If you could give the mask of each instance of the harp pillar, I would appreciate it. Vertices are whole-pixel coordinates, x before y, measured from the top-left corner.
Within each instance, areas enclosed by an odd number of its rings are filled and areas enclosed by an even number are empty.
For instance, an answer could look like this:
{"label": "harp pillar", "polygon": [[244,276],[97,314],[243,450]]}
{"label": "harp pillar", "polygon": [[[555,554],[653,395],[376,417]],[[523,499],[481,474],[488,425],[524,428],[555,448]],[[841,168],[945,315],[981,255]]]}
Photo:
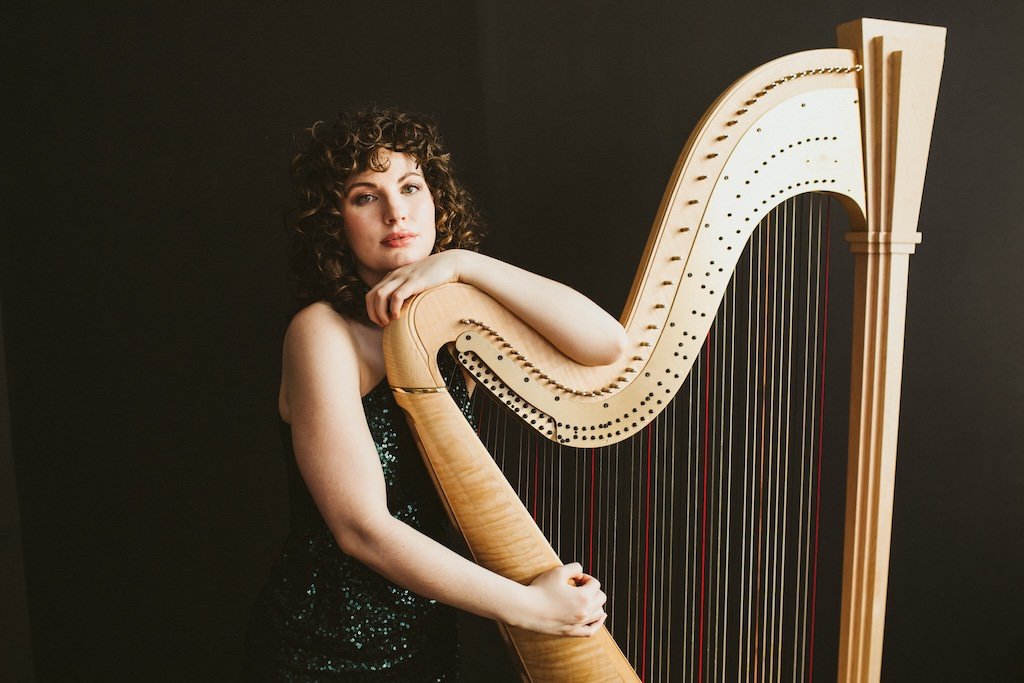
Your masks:
{"label": "harp pillar", "polygon": [[855,274],[850,426],[842,608],[838,681],[876,681],[880,679],[892,520],[909,258],[920,241],[917,222],[944,50],[945,28],[863,19],[839,26],[838,45],[856,51],[862,64],[862,109],[868,213],[865,227],[846,235],[855,256]]}

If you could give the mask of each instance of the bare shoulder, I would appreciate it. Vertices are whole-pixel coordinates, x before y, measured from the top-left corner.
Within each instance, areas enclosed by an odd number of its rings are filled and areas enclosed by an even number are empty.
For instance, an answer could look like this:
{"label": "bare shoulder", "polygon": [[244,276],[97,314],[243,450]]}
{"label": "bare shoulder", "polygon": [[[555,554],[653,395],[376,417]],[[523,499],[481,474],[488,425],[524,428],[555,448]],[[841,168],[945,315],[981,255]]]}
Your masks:
{"label": "bare shoulder", "polygon": [[285,345],[297,343],[301,344],[314,343],[318,340],[328,342],[332,340],[337,341],[347,340],[351,342],[351,322],[336,311],[328,302],[318,301],[307,306],[296,313],[289,324],[285,338]]}
{"label": "bare shoulder", "polygon": [[316,302],[300,310],[292,319],[285,334],[282,356],[282,377],[279,407],[282,419],[290,423],[293,411],[327,394],[355,392],[358,397],[362,377],[360,348],[352,329],[353,323],[339,314],[326,302]]}
{"label": "bare shoulder", "polygon": [[353,361],[358,365],[359,357],[359,348],[352,329],[353,323],[338,313],[327,302],[316,302],[304,308],[294,315],[285,334],[283,350],[285,365],[291,366],[300,365],[306,362],[323,362],[329,360],[338,362]]}

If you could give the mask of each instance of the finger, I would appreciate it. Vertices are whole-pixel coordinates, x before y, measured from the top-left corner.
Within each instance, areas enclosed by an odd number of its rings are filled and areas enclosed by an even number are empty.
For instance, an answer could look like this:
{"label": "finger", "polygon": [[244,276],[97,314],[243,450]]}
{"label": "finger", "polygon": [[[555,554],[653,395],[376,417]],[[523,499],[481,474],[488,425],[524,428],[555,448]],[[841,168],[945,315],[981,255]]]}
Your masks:
{"label": "finger", "polygon": [[401,287],[393,292],[388,302],[388,312],[391,320],[395,320],[398,319],[404,299],[400,294]]}
{"label": "finger", "polygon": [[388,307],[388,301],[390,297],[391,284],[390,282],[382,286],[378,285],[376,297],[374,302],[377,314],[383,325],[385,325],[389,322]]}
{"label": "finger", "polygon": [[382,327],[386,325],[389,321],[389,317],[387,313],[387,301],[394,288],[399,284],[395,282],[396,276],[396,271],[391,271],[384,276],[367,294],[367,304],[371,319],[377,324]]}
{"label": "finger", "polygon": [[573,577],[574,585],[578,588],[580,588],[579,595],[590,598],[597,595],[600,590],[600,583],[595,579],[587,575],[583,575],[582,577]]}
{"label": "finger", "polygon": [[599,615],[604,609],[607,599],[606,595],[602,592],[599,592],[586,601],[584,610],[585,610],[587,616],[584,620],[585,623],[591,623],[596,617],[593,615]]}
{"label": "finger", "polygon": [[386,290],[387,294],[387,298],[385,302],[385,314],[389,322],[398,318],[405,300],[409,298],[411,290],[413,292],[413,286],[407,278],[403,277],[395,277],[389,284]]}
{"label": "finger", "polygon": [[562,572],[566,577],[567,582],[573,585],[582,585],[582,579],[587,576],[582,573],[582,565],[577,562],[567,564],[562,567]]}
{"label": "finger", "polygon": [[372,290],[366,294],[365,298],[366,313],[369,320],[374,324],[378,326],[383,326],[376,314],[376,309],[374,304],[375,294],[373,290]]}
{"label": "finger", "polygon": [[583,621],[583,625],[591,625],[599,621],[605,613],[604,609],[602,607],[598,607],[589,613]]}
{"label": "finger", "polygon": [[605,623],[607,619],[607,613],[602,613],[599,619],[587,627],[590,631],[588,635],[592,635],[598,632],[602,627]]}
{"label": "finger", "polygon": [[381,315],[379,302],[381,294],[380,289],[374,288],[366,297],[367,313],[369,318],[379,327],[383,327],[387,321]]}
{"label": "finger", "polygon": [[592,623],[578,626],[571,629],[567,634],[576,637],[589,637],[598,632],[605,622],[607,618],[607,614],[603,614],[601,617]]}
{"label": "finger", "polygon": [[[388,321],[398,319],[402,306],[409,295],[410,285],[408,279],[403,276],[396,276],[390,280],[386,289],[387,297],[385,304],[385,311]],[[395,271],[391,272],[394,276]]]}
{"label": "finger", "polygon": [[400,316],[402,308],[405,302],[412,294],[416,288],[407,281],[392,292],[390,303],[390,309],[393,319],[397,320]]}
{"label": "finger", "polygon": [[376,286],[371,292],[374,312],[380,325],[383,326],[390,322],[390,316],[388,311],[389,301],[392,292],[397,285],[392,279],[387,282],[383,281]]}

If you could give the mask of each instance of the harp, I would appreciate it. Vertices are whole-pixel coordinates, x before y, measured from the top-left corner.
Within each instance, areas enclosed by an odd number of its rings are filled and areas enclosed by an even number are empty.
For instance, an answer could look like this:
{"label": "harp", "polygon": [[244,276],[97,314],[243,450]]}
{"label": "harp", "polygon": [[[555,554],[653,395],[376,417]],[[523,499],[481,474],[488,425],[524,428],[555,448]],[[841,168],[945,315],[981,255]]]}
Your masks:
{"label": "harp", "polygon": [[[599,497],[598,525],[624,535],[629,521],[611,520],[605,504],[627,486],[647,527],[634,527],[648,542],[634,546],[641,561],[632,588],[622,576],[609,588],[612,632],[630,610],[645,613],[617,643],[606,629],[590,639],[559,638],[505,628],[506,639],[526,681],[703,680],[709,678],[811,678],[806,650],[811,538],[808,530],[793,544],[785,536],[814,516],[810,502],[816,476],[813,426],[821,393],[814,379],[825,363],[816,350],[796,361],[789,349],[821,331],[818,301],[807,294],[783,304],[792,289],[822,289],[819,275],[812,286],[783,255],[785,244],[805,245],[809,262],[821,263],[821,197],[835,197],[849,218],[853,276],[846,505],[838,652],[839,680],[879,680],[892,512],[909,254],[920,240],[917,223],[944,49],[944,28],[862,19],[838,27],[839,48],[806,51],[777,59],[742,76],[713,103],[690,136],[670,178],[621,319],[630,341],[623,359],[605,367],[583,367],[570,360],[490,297],[466,285],[447,285],[420,294],[385,334],[386,372],[451,517],[478,563],[524,584],[561,562],[528,506],[447,394],[437,363],[438,350],[453,348],[482,393],[529,430],[535,480],[551,481],[545,462],[583,453],[582,487],[611,482]],[[740,356],[723,336],[737,310],[746,311],[746,383],[725,397]],[[677,414],[671,406],[687,401],[698,406],[689,415],[696,447],[683,452],[660,425]],[[690,585],[682,607],[652,596],[657,584]],[[651,520],[682,515],[689,520],[685,533],[665,524],[653,528],[666,543],[651,550]],[[709,538],[735,529],[749,540],[709,552]],[[692,491],[689,502],[651,496],[651,481],[660,479],[669,491]],[[722,416],[742,411],[750,438],[739,438]],[[802,323],[801,333],[777,332],[767,319]],[[791,417],[793,402],[806,404],[798,423],[812,426],[799,433]],[[596,502],[592,488],[583,513],[593,530]],[[667,450],[670,460],[651,460],[652,443]],[[792,577],[782,566],[786,557],[797,558]],[[567,489],[550,484],[555,497]]]}

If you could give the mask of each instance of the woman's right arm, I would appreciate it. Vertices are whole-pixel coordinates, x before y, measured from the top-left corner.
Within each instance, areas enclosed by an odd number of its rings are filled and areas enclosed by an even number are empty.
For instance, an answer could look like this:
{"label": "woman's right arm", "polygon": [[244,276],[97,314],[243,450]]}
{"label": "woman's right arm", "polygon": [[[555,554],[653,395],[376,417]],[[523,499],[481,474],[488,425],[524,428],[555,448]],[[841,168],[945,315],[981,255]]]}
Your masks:
{"label": "woman's right arm", "polygon": [[327,306],[308,307],[295,316],[286,335],[283,361],[295,454],[300,471],[322,515],[342,549],[393,582],[426,597],[524,629],[560,635],[590,636],[604,623],[604,595],[597,580],[582,573],[579,564],[568,564],[545,573],[527,587],[484,569],[393,517],[387,507],[386,486],[378,455],[362,409],[358,347],[347,322]]}

